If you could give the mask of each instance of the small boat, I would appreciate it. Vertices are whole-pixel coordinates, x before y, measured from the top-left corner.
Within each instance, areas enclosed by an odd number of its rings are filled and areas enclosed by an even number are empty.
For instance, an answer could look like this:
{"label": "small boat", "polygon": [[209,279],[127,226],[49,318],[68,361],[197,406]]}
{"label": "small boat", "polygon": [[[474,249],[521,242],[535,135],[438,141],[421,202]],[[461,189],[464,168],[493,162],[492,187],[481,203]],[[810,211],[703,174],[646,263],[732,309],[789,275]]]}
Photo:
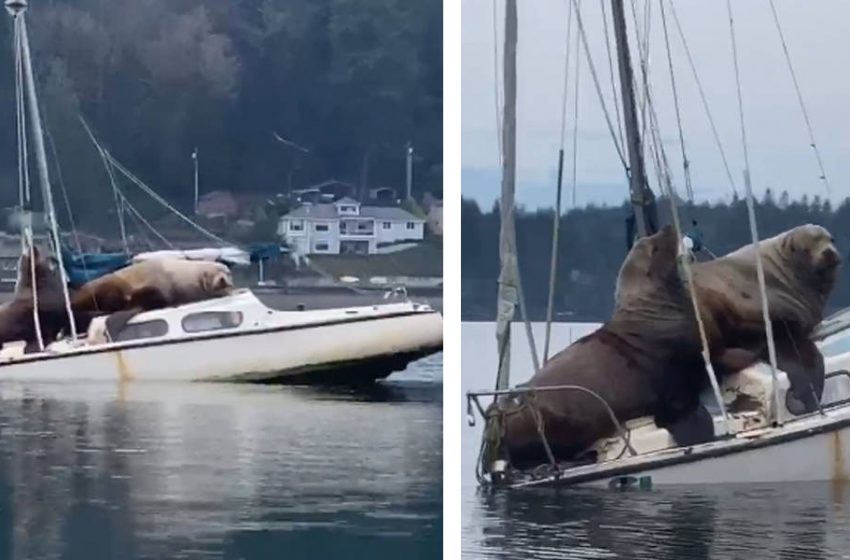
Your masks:
{"label": "small boat", "polygon": [[442,320],[439,313],[427,305],[407,302],[348,308],[305,311],[275,311],[264,305],[248,290],[240,290],[229,296],[185,305],[140,313],[107,338],[108,317],[95,318],[84,337],[75,340],[64,339],[50,345],[42,352],[24,354],[21,343],[6,344],[0,352],[0,379],[24,381],[240,381],[294,383],[363,383],[386,377],[393,372],[402,370],[411,362],[440,350],[442,343]]}
{"label": "small boat", "polygon": [[[713,414],[714,440],[694,445],[678,445],[668,430],[657,427],[652,417],[618,419],[607,403],[597,395],[600,405],[608,410],[616,435],[598,440],[579,460],[559,462],[550,451],[542,422],[537,427],[550,460],[530,468],[512,466],[504,454],[485,454],[488,445],[501,439],[501,407],[484,410],[493,401],[523,397],[524,405],[534,407],[534,393],[557,391],[579,391],[596,395],[578,385],[532,387],[522,386],[509,387],[511,339],[511,324],[516,306],[523,311],[524,303],[517,260],[513,213],[514,197],[515,157],[517,1],[507,0],[505,12],[505,77],[504,96],[500,253],[502,268],[500,272],[497,329],[499,364],[495,390],[467,392],[467,415],[470,426],[476,423],[476,414],[487,421],[475,473],[481,486],[496,488],[599,486],[613,489],[642,488],[671,485],[729,484],[828,481],[841,484],[850,481],[850,307],[823,320],[812,336],[825,358],[825,388],[817,411],[794,416],[785,405],[789,383],[786,373],[760,363],[728,378],[720,388],[712,371],[707,368],[719,414]],[[647,235],[655,217],[651,214],[653,198],[645,176],[640,132],[638,127],[622,0],[611,2],[621,81],[621,96],[628,147],[630,192],[639,237]],[[543,361],[547,359],[553,284],[551,280]],[[540,368],[529,322],[525,321],[535,371]],[[553,246],[557,245],[558,218],[560,213],[560,181],[554,223]],[[674,196],[669,195],[673,217],[679,229]],[[748,198],[752,200],[748,171],[744,173]],[[577,5],[573,1],[580,32],[584,34]],[[552,271],[556,270],[556,248],[553,248]],[[751,224],[754,244],[758,242],[755,225]],[[687,271],[687,257],[681,259]]]}
{"label": "small boat", "polygon": [[[38,314],[34,319],[40,351],[26,354],[22,342],[7,342],[0,350],[0,381],[54,380],[59,381],[235,381],[351,384],[375,381],[405,368],[411,361],[440,351],[442,344],[442,316],[430,306],[409,301],[406,297],[379,305],[320,310],[278,311],[264,306],[250,290],[239,290],[224,297],[143,312],[121,322],[128,314],[97,317],[91,322],[86,333],[78,333],[68,291],[70,271],[79,271],[86,282],[91,279],[86,273],[106,273],[126,264],[127,255],[74,255],[62,246],[54,207],[25,20],[27,0],[5,0],[5,6],[14,20],[18,130],[18,146],[26,146],[28,138],[23,124],[28,117],[49,233],[50,247],[57,261],[70,333],[59,341],[41,340]],[[261,246],[249,253],[233,247],[137,255],[135,259],[166,258],[213,260],[237,263],[259,262],[281,252],[279,245]],[[19,173],[22,214],[22,238],[25,250],[33,251],[32,206],[28,173]],[[116,162],[109,160],[154,197],[199,230],[206,231],[160,198]],[[27,150],[19,149],[19,168],[27,169]],[[105,161],[110,156],[95,142]],[[38,287],[32,279],[34,297],[38,296]]]}

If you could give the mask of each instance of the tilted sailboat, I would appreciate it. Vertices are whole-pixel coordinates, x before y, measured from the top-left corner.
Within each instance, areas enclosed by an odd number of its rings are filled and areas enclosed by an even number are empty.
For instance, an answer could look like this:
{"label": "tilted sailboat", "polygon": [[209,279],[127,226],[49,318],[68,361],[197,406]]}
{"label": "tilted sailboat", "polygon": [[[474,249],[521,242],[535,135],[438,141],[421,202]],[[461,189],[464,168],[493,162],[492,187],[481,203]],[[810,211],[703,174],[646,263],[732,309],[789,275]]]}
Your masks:
{"label": "tilted sailboat", "polygon": [[[499,488],[588,485],[615,488],[645,488],[657,485],[807,481],[850,481],[850,359],[850,311],[844,310],[824,320],[813,336],[825,358],[826,386],[818,411],[793,416],[783,404],[789,387],[786,374],[777,370],[769,327],[770,364],[760,364],[741,373],[761,388],[748,394],[759,405],[747,411],[728,411],[725,404],[728,393],[743,387],[720,387],[707,358],[705,363],[719,414],[714,415],[715,440],[705,443],[679,447],[667,430],[658,427],[651,417],[628,420],[618,419],[604,400],[598,403],[610,413],[615,436],[597,441],[594,447],[596,461],[580,463],[559,462],[551,454],[544,426],[538,423],[538,434],[550,460],[532,468],[517,468],[497,454],[485,454],[486,442],[499,439],[501,407],[486,408],[483,398],[496,404],[500,398],[520,399],[533,408],[533,395],[550,391],[588,391],[580,386],[509,387],[510,329],[515,307],[524,308],[517,258],[513,215],[514,209],[517,10],[516,0],[506,0],[504,43],[504,106],[502,134],[503,162],[500,248],[501,264],[497,323],[498,365],[496,390],[467,392],[467,416],[473,426],[478,415],[486,421],[476,475],[481,485]],[[653,199],[643,168],[642,142],[637,120],[623,0],[611,0],[628,152],[628,174],[637,236],[654,233]],[[748,171],[744,175],[754,245],[758,243]],[[770,326],[761,264],[756,260],[766,325]],[[665,193],[670,199],[678,240],[683,242],[672,188]],[[535,346],[526,320],[534,371],[540,370]],[[577,2],[572,2],[588,60],[589,56]],[[682,269],[690,280],[688,260],[682,254]],[[694,307],[698,309],[693,289],[689,291]],[[701,331],[704,350],[708,347]]]}
{"label": "tilted sailboat", "polygon": [[[58,270],[71,333],[59,341],[43,340],[39,326],[39,313],[33,312],[40,350],[26,354],[22,344],[10,341],[0,351],[0,380],[83,380],[138,381],[197,380],[358,383],[382,378],[403,369],[411,362],[442,349],[442,319],[439,312],[425,304],[408,301],[369,306],[307,311],[277,311],[264,306],[249,290],[240,290],[228,296],[137,314],[114,332],[107,316],[93,320],[86,333],[77,333],[68,290],[69,277],[63,260],[73,258],[61,245],[51,189],[25,21],[27,0],[5,0],[5,7],[14,20],[18,147],[21,207],[25,216],[31,216],[32,205],[29,187],[27,117],[49,229],[50,249],[59,265]],[[22,236],[25,253],[33,250],[32,219],[23,219]],[[38,288],[34,269],[18,271],[22,275],[30,275],[35,301],[34,309],[38,309]],[[113,267],[116,263],[82,260],[71,265]]]}

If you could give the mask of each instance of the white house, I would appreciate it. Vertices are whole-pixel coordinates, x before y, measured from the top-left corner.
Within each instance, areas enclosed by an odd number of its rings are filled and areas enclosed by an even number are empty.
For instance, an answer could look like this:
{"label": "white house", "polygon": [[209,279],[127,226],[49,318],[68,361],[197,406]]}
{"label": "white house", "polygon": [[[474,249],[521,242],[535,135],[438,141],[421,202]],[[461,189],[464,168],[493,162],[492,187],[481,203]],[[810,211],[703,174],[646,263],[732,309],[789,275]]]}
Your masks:
{"label": "white house", "polygon": [[380,253],[382,247],[406,241],[416,242],[423,240],[426,221],[399,207],[366,206],[351,198],[346,197],[331,203],[304,204],[279,219],[278,234],[300,254],[371,254]]}

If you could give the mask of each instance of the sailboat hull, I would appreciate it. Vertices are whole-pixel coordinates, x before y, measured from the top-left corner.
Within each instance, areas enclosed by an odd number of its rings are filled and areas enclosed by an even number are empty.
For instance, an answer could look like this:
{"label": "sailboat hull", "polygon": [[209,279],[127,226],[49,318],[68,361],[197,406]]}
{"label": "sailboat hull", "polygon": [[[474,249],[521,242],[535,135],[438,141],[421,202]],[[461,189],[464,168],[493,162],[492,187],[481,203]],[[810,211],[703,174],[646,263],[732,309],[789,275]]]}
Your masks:
{"label": "sailboat hull", "polygon": [[168,323],[170,333],[178,332],[185,319],[199,314],[228,312],[238,309],[247,322],[261,323],[238,329],[194,335],[164,336],[124,342],[98,344],[25,355],[0,361],[0,381],[205,381],[307,383],[361,383],[383,378],[395,371],[403,370],[411,361],[439,351],[442,346],[442,318],[438,312],[426,308],[403,304],[311,312],[277,312],[264,307],[249,293],[137,316],[129,325],[162,321]]}
{"label": "sailboat hull", "polygon": [[512,481],[509,485],[513,487],[543,486],[584,486],[622,489],[680,485],[728,484],[748,484],[825,481],[850,482],[850,406],[845,405],[825,412],[824,417],[817,414],[797,419],[777,428],[767,428],[740,433],[736,437],[690,447],[672,449],[606,463],[572,468],[557,476]]}

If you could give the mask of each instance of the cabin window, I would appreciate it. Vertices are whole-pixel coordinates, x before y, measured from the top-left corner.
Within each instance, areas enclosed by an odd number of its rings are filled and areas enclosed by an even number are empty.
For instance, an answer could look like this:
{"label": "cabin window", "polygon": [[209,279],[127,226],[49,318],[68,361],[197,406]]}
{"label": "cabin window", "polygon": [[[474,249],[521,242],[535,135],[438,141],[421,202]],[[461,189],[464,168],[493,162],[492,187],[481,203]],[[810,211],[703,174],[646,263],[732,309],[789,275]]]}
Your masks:
{"label": "cabin window", "polygon": [[164,336],[168,333],[168,325],[166,321],[161,319],[152,320],[128,324],[114,337],[114,341],[125,341]]}
{"label": "cabin window", "polygon": [[388,230],[391,229],[392,225],[391,222],[382,222],[382,227],[384,230]]}
{"label": "cabin window", "polygon": [[182,323],[183,330],[188,333],[194,333],[233,328],[240,326],[243,319],[242,313],[237,311],[206,311],[190,314],[183,318]]}
{"label": "cabin window", "polygon": [[314,231],[321,232],[325,232],[329,231],[329,225],[327,224],[314,224]]}
{"label": "cabin window", "polygon": [[294,220],[290,221],[289,226],[290,231],[303,231],[303,220]]}
{"label": "cabin window", "polygon": [[407,222],[406,225],[406,229],[409,230],[414,230],[415,228],[415,223],[411,222]]}
{"label": "cabin window", "polygon": [[844,336],[820,348],[822,355],[828,357],[850,352],[850,336]]}

